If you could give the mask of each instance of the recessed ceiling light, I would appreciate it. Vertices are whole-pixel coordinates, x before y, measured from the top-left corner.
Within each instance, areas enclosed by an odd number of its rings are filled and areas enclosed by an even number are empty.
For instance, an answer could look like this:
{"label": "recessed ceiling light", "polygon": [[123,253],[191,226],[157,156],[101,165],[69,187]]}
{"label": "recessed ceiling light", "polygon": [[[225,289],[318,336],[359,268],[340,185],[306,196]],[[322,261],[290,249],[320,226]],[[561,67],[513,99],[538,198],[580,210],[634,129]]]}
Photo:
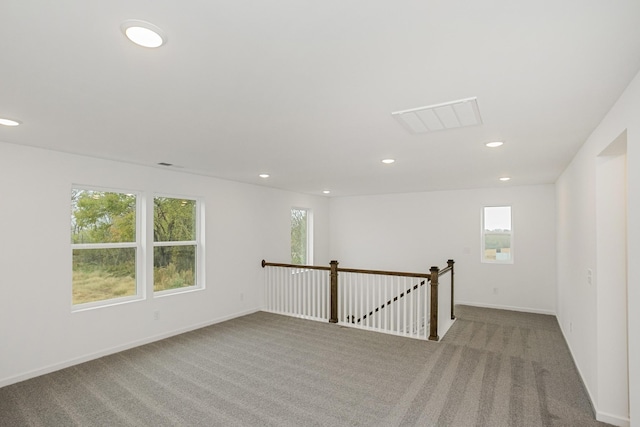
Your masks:
{"label": "recessed ceiling light", "polygon": [[512,178],[508,177],[502,177],[498,179],[500,179],[500,181],[508,181]]}
{"label": "recessed ceiling light", "polygon": [[141,46],[151,48],[156,48],[161,46],[167,42],[167,39],[162,30],[156,26],[148,22],[140,20],[127,20],[120,26],[123,32],[129,40]]}
{"label": "recessed ceiling light", "polygon": [[383,158],[382,163],[387,164],[391,164],[395,162],[395,159],[384,159]]}
{"label": "recessed ceiling light", "polygon": [[22,123],[18,121],[5,118],[0,118],[0,125],[9,126],[17,126],[21,124]]}
{"label": "recessed ceiling light", "polygon": [[330,194],[330,190],[323,190],[323,194]]}
{"label": "recessed ceiling light", "polygon": [[269,178],[270,175],[265,173],[261,174],[260,173],[259,177],[264,179]]}
{"label": "recessed ceiling light", "polygon": [[493,141],[485,144],[487,147],[494,148],[498,147],[504,144],[503,143],[502,141]]}

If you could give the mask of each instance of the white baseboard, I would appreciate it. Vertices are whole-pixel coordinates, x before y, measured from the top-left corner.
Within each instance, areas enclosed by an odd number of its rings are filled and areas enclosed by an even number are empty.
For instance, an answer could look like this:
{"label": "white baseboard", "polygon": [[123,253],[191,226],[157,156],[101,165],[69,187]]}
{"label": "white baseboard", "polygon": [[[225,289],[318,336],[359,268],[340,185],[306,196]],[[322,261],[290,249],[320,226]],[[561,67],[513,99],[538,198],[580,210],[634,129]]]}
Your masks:
{"label": "white baseboard", "polygon": [[597,421],[604,422],[615,426],[626,427],[630,427],[630,419],[625,417],[618,416],[599,411],[596,404],[591,391],[580,368],[575,359],[574,353],[570,343],[560,321],[558,318],[558,323],[565,342],[567,345],[574,364],[587,393],[592,407],[595,413],[595,417]]}
{"label": "white baseboard", "polygon": [[579,366],[576,361],[573,350],[565,332],[559,319],[558,320],[559,327],[564,339],[565,343],[566,343],[573,362],[577,370],[581,380],[587,392],[589,400],[593,409],[596,414],[596,420],[597,418],[597,412],[594,398],[592,393]]}
{"label": "white baseboard", "polygon": [[250,314],[261,311],[257,308],[208,321],[156,335],[132,342],[103,350],[93,353],[37,369],[0,380],[0,388],[32,378],[53,372],[95,359],[157,341],[194,330]]}
{"label": "white baseboard", "polygon": [[621,427],[630,427],[630,418],[624,418],[617,416],[598,411],[596,411],[596,420],[602,422],[610,424]]}
{"label": "white baseboard", "polygon": [[487,308],[506,310],[523,312],[539,314],[551,315],[556,316],[555,312],[551,310],[538,309],[532,308],[511,306],[488,304],[474,302],[456,301],[455,304],[458,305],[464,305]]}

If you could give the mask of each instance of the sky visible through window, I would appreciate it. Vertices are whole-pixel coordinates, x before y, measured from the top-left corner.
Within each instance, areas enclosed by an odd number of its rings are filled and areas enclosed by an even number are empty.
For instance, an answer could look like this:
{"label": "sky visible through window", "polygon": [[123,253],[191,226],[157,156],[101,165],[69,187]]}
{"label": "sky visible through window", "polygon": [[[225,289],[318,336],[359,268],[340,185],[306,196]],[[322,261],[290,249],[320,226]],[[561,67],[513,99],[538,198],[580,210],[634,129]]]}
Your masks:
{"label": "sky visible through window", "polygon": [[502,206],[500,207],[485,207],[484,218],[484,222],[485,230],[493,231],[494,230],[511,230],[511,206]]}

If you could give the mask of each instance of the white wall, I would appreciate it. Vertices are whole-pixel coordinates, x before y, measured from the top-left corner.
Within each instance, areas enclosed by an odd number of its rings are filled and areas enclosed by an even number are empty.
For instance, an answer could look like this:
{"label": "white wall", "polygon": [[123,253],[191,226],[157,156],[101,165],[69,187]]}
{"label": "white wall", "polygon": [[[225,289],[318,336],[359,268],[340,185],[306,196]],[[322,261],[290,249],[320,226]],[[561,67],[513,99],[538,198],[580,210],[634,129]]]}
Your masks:
{"label": "white wall", "polygon": [[[344,267],[426,272],[432,264],[444,267],[448,258],[455,259],[456,285],[455,302],[546,313],[555,313],[556,254],[555,249],[555,191],[553,185],[536,186],[506,186],[502,188],[337,198],[331,199],[330,212],[331,229],[330,253]],[[514,264],[493,264],[481,263],[481,214],[483,206],[511,205],[513,220]]]}
{"label": "white wall", "polygon": [[[625,376],[626,365],[620,363],[619,354],[625,351],[624,344],[610,334],[618,334],[622,325],[616,325],[620,320],[620,308],[627,304],[628,318],[629,386],[628,407],[632,425],[640,425],[640,333],[640,314],[637,309],[640,305],[640,269],[637,262],[640,258],[640,75],[636,77],[615,105],[591,135],[557,182],[558,228],[558,315],[559,321],[595,407],[598,419],[621,425],[628,424],[627,392],[619,384],[611,384],[607,377],[619,378]],[[628,258],[627,283],[627,301],[622,300],[625,293],[619,288],[615,288],[616,300],[612,300],[611,283],[601,279],[607,276],[607,271],[597,271],[598,266],[606,265],[602,248],[598,248],[598,233],[604,230],[597,225],[620,220],[620,215],[597,207],[597,203],[610,203],[611,198],[599,196],[598,187],[606,184],[599,180],[598,171],[603,174],[603,159],[597,157],[626,131],[627,143],[627,254]],[[588,268],[598,280],[589,285],[585,276]],[[609,190],[623,192],[625,187],[620,186]],[[606,350],[598,347],[616,345]],[[599,299],[603,295],[607,295],[607,301]]]}
{"label": "white wall", "polygon": [[[263,301],[261,260],[288,262],[290,258],[290,208],[295,205],[311,208],[314,213],[316,259],[328,263],[328,199],[226,181],[213,178],[59,153],[14,145],[0,143],[0,326],[0,386],[124,348],[260,309]],[[70,193],[72,184],[76,184],[203,197],[206,211],[206,290],[192,292],[72,313],[71,303]],[[160,320],[154,320],[153,314],[158,309]]]}
{"label": "white wall", "polygon": [[627,364],[627,292],[626,219],[626,154],[601,156],[597,159],[596,174],[596,243],[597,247],[596,258],[597,323],[598,364],[607,361],[604,366],[598,368],[598,405],[600,409],[607,408],[607,413],[628,415],[628,375]]}

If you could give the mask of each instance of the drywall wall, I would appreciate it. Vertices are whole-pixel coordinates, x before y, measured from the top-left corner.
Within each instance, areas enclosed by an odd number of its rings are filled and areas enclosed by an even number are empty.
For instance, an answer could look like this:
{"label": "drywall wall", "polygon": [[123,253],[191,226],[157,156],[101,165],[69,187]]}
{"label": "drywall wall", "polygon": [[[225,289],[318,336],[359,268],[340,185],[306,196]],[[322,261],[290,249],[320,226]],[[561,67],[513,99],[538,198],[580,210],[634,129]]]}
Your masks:
{"label": "drywall wall", "polygon": [[[284,262],[290,259],[290,207],[295,206],[309,207],[314,212],[315,258],[328,261],[328,202],[326,198],[292,193],[201,176],[84,157],[0,143],[0,235],[3,241],[0,250],[0,386],[121,349],[218,321],[259,310],[263,304],[261,259]],[[200,197],[205,204],[206,289],[78,312],[71,311],[70,193],[72,184]]]}
{"label": "drywall wall", "polygon": [[[557,182],[558,229],[558,318],[577,365],[593,402],[598,419],[618,425],[640,425],[640,333],[640,314],[636,308],[640,305],[640,269],[636,261],[640,258],[640,76],[636,76],[614,106],[590,136]],[[597,247],[606,229],[599,225],[621,220],[622,216],[617,212],[598,208],[598,204],[611,203],[612,197],[606,191],[625,192],[624,186],[606,185],[613,179],[603,155],[622,135],[626,138],[626,221],[627,253],[626,290],[620,288],[620,280],[610,280],[606,271],[597,271],[608,264],[604,249]],[[618,335],[623,326],[615,323],[624,322],[619,310],[626,305],[627,309],[628,349],[628,397],[624,385],[618,382],[614,384],[606,378],[624,378],[627,366],[620,362],[620,354],[626,351],[623,340]],[[587,270],[592,270],[592,280],[589,284]],[[612,199],[624,200],[624,195]]]}
{"label": "drywall wall", "polygon": [[[455,259],[456,285],[455,302],[544,313],[555,313],[555,191],[553,185],[535,186],[506,186],[502,188],[337,198],[330,200],[330,253],[345,267],[425,272],[433,265],[445,266],[448,258]],[[483,206],[512,205],[514,264],[493,264],[481,263],[481,214]]]}
{"label": "drywall wall", "polygon": [[[600,363],[606,360],[607,365],[598,368],[598,408],[607,408],[609,413],[628,415],[628,353],[627,338],[628,334],[627,323],[627,274],[626,209],[626,154],[599,156],[596,166],[596,262],[596,273],[595,280],[597,296],[597,335],[598,351],[597,358]],[[594,285],[593,272],[589,272],[587,280],[589,287]]]}

